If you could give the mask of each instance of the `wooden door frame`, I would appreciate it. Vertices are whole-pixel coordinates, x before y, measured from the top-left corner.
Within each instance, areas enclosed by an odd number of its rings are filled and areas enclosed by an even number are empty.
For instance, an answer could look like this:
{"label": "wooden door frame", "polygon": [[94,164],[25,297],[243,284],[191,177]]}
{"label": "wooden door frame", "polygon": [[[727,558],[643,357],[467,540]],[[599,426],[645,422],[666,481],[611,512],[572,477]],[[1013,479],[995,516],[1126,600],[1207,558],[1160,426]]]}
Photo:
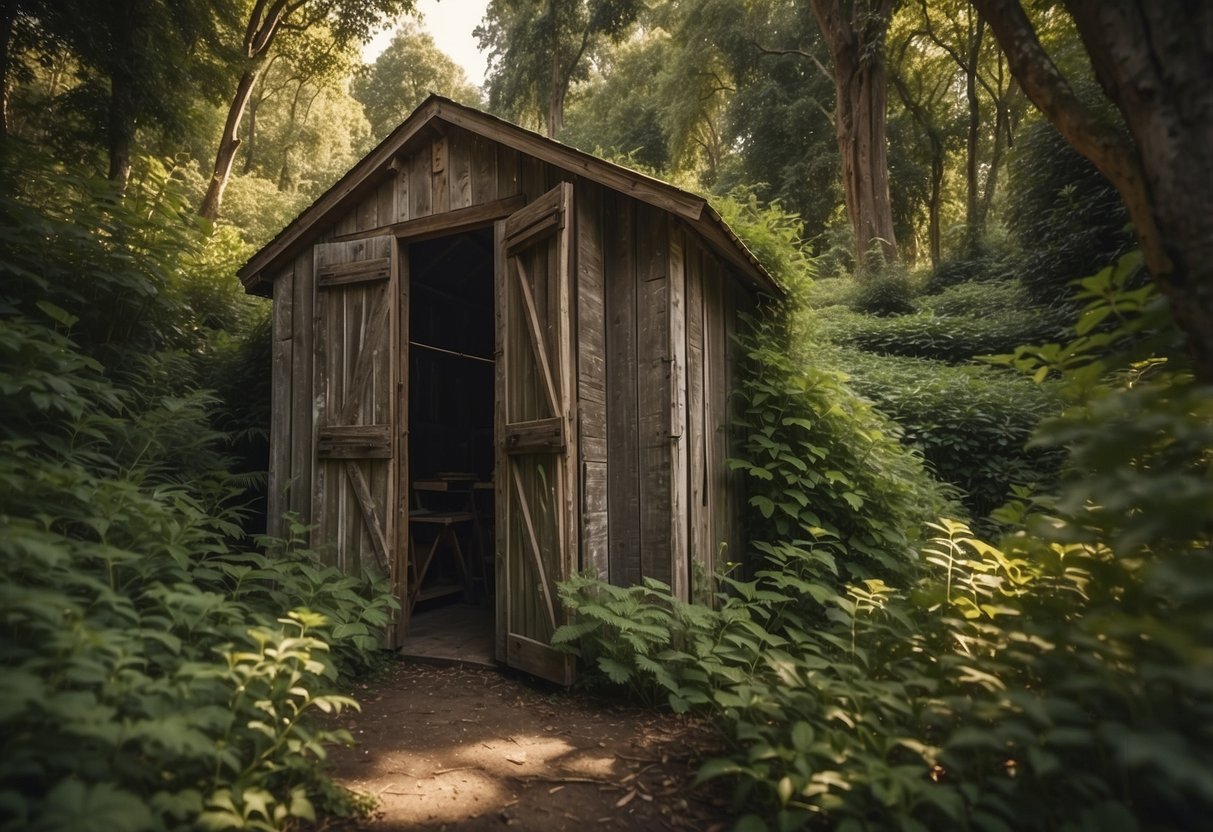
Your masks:
{"label": "wooden door frame", "polygon": [[[411,274],[408,253],[412,244],[490,229],[494,230],[493,268],[490,274],[493,284],[494,326],[501,325],[496,273],[498,268],[497,233],[504,225],[504,219],[516,211],[524,203],[520,197],[511,197],[480,206],[414,220],[388,227],[395,238],[394,275],[398,288],[397,295],[394,355],[398,356],[396,387],[397,425],[395,457],[398,466],[397,479],[395,546],[393,593],[401,606],[395,626],[395,648],[401,647],[409,636],[410,615],[407,607],[409,552],[409,515],[411,491],[409,472],[409,442],[410,352]],[[498,442],[499,406],[494,377],[494,444]],[[493,511],[496,518],[499,505],[495,487]],[[499,548],[494,551],[495,569],[498,554]],[[349,235],[352,240],[364,235]]]}

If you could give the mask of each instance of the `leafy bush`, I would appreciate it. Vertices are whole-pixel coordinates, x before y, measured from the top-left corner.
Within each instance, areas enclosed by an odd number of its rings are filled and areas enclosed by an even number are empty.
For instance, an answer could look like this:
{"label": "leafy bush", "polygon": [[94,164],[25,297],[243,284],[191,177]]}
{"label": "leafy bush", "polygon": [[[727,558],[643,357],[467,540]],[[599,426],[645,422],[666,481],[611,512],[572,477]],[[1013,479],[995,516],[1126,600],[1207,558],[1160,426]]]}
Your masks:
{"label": "leafy bush", "polygon": [[[1175,332],[1152,287],[1130,288],[1123,266],[1084,281],[1085,308],[1073,342],[1020,350],[1005,360],[1039,377],[1057,372],[1071,407],[1039,428],[1035,442],[1069,452],[1064,475],[1051,494],[1023,491],[998,514],[1011,531],[995,546],[976,537],[964,523],[941,519],[923,550],[923,570],[906,575],[852,580],[835,576],[836,551],[822,553],[814,543],[768,547],[768,566],[748,582],[724,576],[716,609],[679,603],[658,583],[627,591],[579,579],[562,589],[577,618],[556,639],[578,647],[613,679],[667,699],[676,710],[699,706],[713,711],[731,745],[728,755],[704,765],[700,778],[731,777],[744,828],[903,829],[1197,829],[1213,809],[1213,684],[1213,560],[1213,390],[1196,385],[1177,354]],[[1100,321],[1122,321],[1113,331],[1097,331]]]}
{"label": "leafy bush", "polygon": [[[0,214],[26,224],[21,233],[3,225],[7,255],[0,269],[0,542],[0,829],[90,830],[276,828],[313,815],[313,801],[334,793],[315,769],[325,742],[348,741],[348,734],[310,717],[354,705],[335,691],[337,676],[374,663],[376,640],[394,603],[383,584],[345,576],[288,542],[272,543],[268,554],[238,550],[241,484],[232,477],[211,417],[214,398],[196,388],[198,353],[209,343],[201,331],[182,330],[199,312],[180,308],[187,280],[181,261],[197,262],[198,250],[174,251],[175,232],[157,230],[164,216],[135,214],[130,203],[113,199],[68,203],[72,192],[106,195],[96,184],[66,177],[63,192],[36,177],[0,197]],[[120,372],[109,371],[101,357],[126,360]],[[104,314],[116,310],[127,317],[107,323]]]}
{"label": "leafy bush", "polygon": [[823,559],[831,551],[839,555],[831,570],[854,579],[905,574],[912,570],[914,536],[923,522],[944,507],[944,496],[924,470],[920,459],[898,443],[900,429],[844,386],[839,375],[796,356],[781,334],[783,326],[774,321],[739,339],[749,368],[739,385],[736,423],[740,431],[737,459],[730,460],[731,467],[745,472],[750,504],[756,513],[746,525],[755,549],[768,556],[778,547],[813,545]]}
{"label": "leafy bush", "polygon": [[[1037,119],[1020,130],[1015,149],[1009,158],[1007,216],[1010,227],[1024,254],[1015,271],[1038,303],[1070,305],[1069,282],[1080,276],[1091,274],[1116,260],[1133,245],[1126,211],[1117,192],[1087,159],[1075,151],[1046,120]],[[1079,90],[1090,105],[1107,100],[1097,92]]]}
{"label": "leafy bush", "polygon": [[981,366],[950,366],[922,359],[872,355],[844,347],[818,353],[819,360],[837,368],[847,368],[848,386],[872,401],[878,410],[902,426],[902,440],[920,452],[938,478],[960,489],[962,502],[981,528],[988,528],[980,521],[1010,498],[1012,485],[1028,485],[1040,489],[1053,485],[1062,457],[1055,451],[1026,447],[1041,419],[1056,414],[1062,405],[1057,395],[1023,377]]}
{"label": "leafy bush", "polygon": [[934,294],[921,295],[917,300],[918,307],[939,317],[980,317],[1000,314],[1007,310],[1024,309],[1032,304],[1023,285],[1014,279],[995,282],[958,282]]}
{"label": "leafy bush", "polygon": [[882,317],[906,314],[915,311],[914,299],[916,289],[904,264],[897,262],[888,263],[884,259],[880,244],[874,244],[865,262],[856,274],[856,286],[850,300],[850,305],[855,311]]}
{"label": "leafy bush", "polygon": [[1008,309],[982,316],[955,316],[941,317],[925,312],[886,318],[875,318],[831,307],[827,314],[821,313],[812,325],[818,337],[872,353],[931,359],[953,364],[966,362],[977,356],[1011,351],[1023,344],[1056,339],[1062,331],[1060,312],[1035,309]]}
{"label": "leafy bush", "polygon": [[1014,279],[1017,273],[1020,257],[1014,247],[988,240],[975,245],[971,244],[961,253],[942,260],[928,275],[925,287],[926,293],[938,293],[948,288],[965,283],[995,283]]}

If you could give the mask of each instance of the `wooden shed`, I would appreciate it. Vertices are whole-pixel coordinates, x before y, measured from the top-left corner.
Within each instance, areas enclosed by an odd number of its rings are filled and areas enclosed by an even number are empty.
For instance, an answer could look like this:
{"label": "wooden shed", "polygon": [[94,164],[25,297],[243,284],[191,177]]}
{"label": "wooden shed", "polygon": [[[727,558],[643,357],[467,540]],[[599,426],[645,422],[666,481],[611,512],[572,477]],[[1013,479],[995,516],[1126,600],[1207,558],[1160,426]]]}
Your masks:
{"label": "wooden shed", "polygon": [[409,638],[411,620],[449,593],[490,607],[496,660],[556,681],[571,681],[571,659],[550,647],[550,635],[563,619],[554,584],[579,570],[623,586],[659,578],[685,599],[705,590],[723,552],[736,550],[739,496],[727,468],[729,393],[737,359],[731,339],[739,311],[753,306],[757,295],[780,290],[704,199],[441,97],[431,96],[404,123],[245,265],[239,274],[248,291],[273,296],[273,397],[269,491],[270,532],[281,533],[287,511],[313,527],[313,543],[344,570],[389,576],[403,608],[388,638],[399,645]]}

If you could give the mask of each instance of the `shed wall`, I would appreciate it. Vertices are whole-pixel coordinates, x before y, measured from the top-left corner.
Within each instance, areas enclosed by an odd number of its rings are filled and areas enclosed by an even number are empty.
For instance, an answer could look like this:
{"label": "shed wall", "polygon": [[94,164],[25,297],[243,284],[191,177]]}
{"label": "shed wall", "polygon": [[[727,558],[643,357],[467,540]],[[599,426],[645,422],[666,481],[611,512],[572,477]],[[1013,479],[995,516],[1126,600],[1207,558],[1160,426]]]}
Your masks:
{"label": "shed wall", "polygon": [[[577,247],[574,272],[579,459],[580,565],[617,584],[631,585],[648,576],[668,582],[681,597],[705,592],[724,544],[736,546],[738,500],[724,461],[728,454],[728,398],[734,363],[731,341],[738,305],[750,299],[708,244],[665,212],[458,127],[425,132],[397,157],[391,173],[362,191],[353,206],[322,231],[314,242],[337,240],[380,230],[390,225],[483,206],[521,195],[528,203],[562,180],[573,180]],[[282,535],[281,512],[290,510],[309,523],[316,468],[314,337],[315,288],[310,247],[273,280],[274,411],[271,424],[270,531]]]}

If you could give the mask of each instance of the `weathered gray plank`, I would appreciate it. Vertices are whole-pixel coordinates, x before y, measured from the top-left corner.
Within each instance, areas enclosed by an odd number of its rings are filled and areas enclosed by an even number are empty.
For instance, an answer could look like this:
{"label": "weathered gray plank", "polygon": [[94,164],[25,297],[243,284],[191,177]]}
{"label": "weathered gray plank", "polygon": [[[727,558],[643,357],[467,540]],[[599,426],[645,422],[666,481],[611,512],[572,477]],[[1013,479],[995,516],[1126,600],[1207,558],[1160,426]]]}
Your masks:
{"label": "weathered gray plank", "polygon": [[470,149],[471,179],[471,204],[482,204],[498,199],[498,185],[496,144],[477,134],[472,136]]}
{"label": "weathered gray plank", "polygon": [[636,211],[638,328],[637,333],[638,373],[637,404],[639,435],[639,467],[641,565],[643,576],[672,583],[670,526],[671,504],[670,432],[670,310],[668,270],[668,237],[665,214],[641,204]]}
{"label": "weathered gray plank", "polygon": [[313,471],[312,381],[313,377],[313,305],[314,297],[313,258],[311,252],[304,252],[295,257],[292,332],[293,340],[291,410],[292,414],[291,463],[292,486],[288,503],[289,510],[297,514],[303,523],[310,523],[311,490]]}
{"label": "weathered gray plank", "polygon": [[497,196],[501,198],[521,193],[518,176],[519,154],[513,149],[500,145],[496,145],[497,169]]}
{"label": "weathered gray plank", "polygon": [[396,192],[395,199],[396,210],[395,215],[395,222],[403,222],[411,219],[410,184],[410,175],[412,160],[410,156],[398,156],[393,163],[395,188]]}
{"label": "weathered gray plank", "polygon": [[635,257],[634,201],[608,192],[604,202],[604,239],[612,242],[604,250],[606,345],[607,441],[610,464],[608,471],[608,506],[609,580],[616,585],[633,585],[640,582],[640,540],[639,437],[637,425],[637,281]]}
{"label": "weathered gray plank", "polygon": [[582,535],[582,568],[592,570],[604,579],[609,575],[609,565],[606,418],[606,336],[601,206],[602,190],[578,181],[575,203],[576,263],[576,316],[578,408],[580,454],[583,461],[581,489]]}
{"label": "weathered gray plank", "polygon": [[448,162],[448,180],[449,186],[448,211],[464,208],[472,204],[471,136],[465,131],[460,129],[453,129],[448,136],[449,157]]}
{"label": "weathered gray plank", "polygon": [[688,471],[688,438],[685,431],[687,386],[686,365],[686,286],[683,230],[674,223],[667,223],[668,233],[667,275],[669,306],[668,311],[668,353],[669,443],[670,511],[668,523],[671,585],[672,594],[682,600],[688,600],[689,572],[688,549],[689,520]]}
{"label": "weathered gray plank", "polygon": [[409,203],[410,207],[409,216],[413,219],[432,214],[432,148],[427,144],[423,144],[410,156],[409,173]]}
{"label": "weathered gray plank", "polygon": [[699,248],[692,239],[688,244],[685,258],[687,287],[686,319],[687,367],[687,412],[689,499],[688,503],[689,543],[692,578],[690,590],[692,601],[707,602],[713,590],[712,504],[708,500],[705,427],[706,422],[704,304],[703,275]]}
{"label": "weathered gray plank", "polygon": [[292,368],[293,348],[292,334],[294,274],[291,268],[278,276],[273,284],[274,298],[271,316],[272,341],[271,352],[271,409],[269,474],[267,498],[267,530],[270,535],[282,537],[285,531],[282,515],[289,507],[288,496],[291,474],[291,408],[293,388]]}
{"label": "weathered gray plank", "polygon": [[444,135],[434,140],[432,147],[432,213],[436,215],[444,213],[450,209],[451,197],[449,186],[449,138]]}

